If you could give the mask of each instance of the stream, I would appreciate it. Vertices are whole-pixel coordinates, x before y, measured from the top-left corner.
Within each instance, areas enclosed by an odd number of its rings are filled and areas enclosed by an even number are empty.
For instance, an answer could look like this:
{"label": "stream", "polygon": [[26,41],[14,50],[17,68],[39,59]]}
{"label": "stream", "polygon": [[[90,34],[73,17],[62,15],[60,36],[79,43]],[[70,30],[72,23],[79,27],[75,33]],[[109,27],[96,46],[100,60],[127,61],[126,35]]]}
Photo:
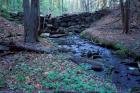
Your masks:
{"label": "stream", "polygon": [[71,56],[70,60],[75,63],[79,65],[81,65],[87,69],[87,71],[92,71],[98,76],[102,78],[109,79],[115,84],[120,91],[119,93],[128,93],[128,91],[129,89],[140,88],[140,72],[136,63],[132,63],[131,60],[131,58],[124,59],[117,56],[118,55],[113,54],[111,50],[98,46],[91,42],[85,39],[80,38],[80,36],[78,35],[67,35],[69,36],[65,36],[57,38],[46,38],[48,39],[52,42],[54,42],[59,49],[59,53],[66,53],[71,55]]}
{"label": "stream", "polygon": [[[131,58],[123,58],[118,56],[114,54],[112,50],[102,47],[99,46],[88,40],[84,39],[83,39],[78,35],[80,34],[73,34],[76,33],[80,33],[85,29],[89,27],[90,23],[91,23],[96,20],[99,19],[108,13],[107,11],[99,11],[92,14],[90,13],[86,13],[71,15],[65,15],[58,17],[54,18],[51,23],[53,26],[54,27],[55,27],[69,28],[65,31],[69,32],[67,33],[71,32],[71,34],[66,36],[56,36],[51,37],[47,36],[48,37],[42,37],[44,38],[48,41],[53,42],[53,46],[54,46],[58,49],[58,53],[64,53],[72,56],[68,59],[75,63],[85,68],[88,73],[92,72],[98,76],[104,79],[107,79],[114,83],[117,87],[118,89],[118,93],[129,93],[128,90],[130,90],[130,89],[134,91],[138,89],[139,91],[140,89],[140,70],[137,63],[133,63],[133,59]],[[49,32],[48,28],[45,33],[49,34],[48,30]],[[134,93],[138,93],[136,92],[131,92]]]}

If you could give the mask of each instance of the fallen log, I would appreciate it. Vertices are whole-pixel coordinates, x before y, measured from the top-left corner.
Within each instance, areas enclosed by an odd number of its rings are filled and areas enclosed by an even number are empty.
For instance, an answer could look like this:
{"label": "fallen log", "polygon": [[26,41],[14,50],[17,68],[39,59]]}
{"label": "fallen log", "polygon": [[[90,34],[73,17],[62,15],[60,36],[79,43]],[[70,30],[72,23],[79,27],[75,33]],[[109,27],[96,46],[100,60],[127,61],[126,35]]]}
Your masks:
{"label": "fallen log", "polygon": [[0,45],[2,45],[10,48],[8,49],[11,51],[30,51],[40,53],[51,53],[57,49],[50,47],[48,47],[44,46],[39,43],[26,43],[20,42],[22,43],[10,42],[0,42]]}
{"label": "fallen log", "polygon": [[15,52],[7,51],[8,52],[0,53],[0,57],[7,56],[5,55],[15,54]]}

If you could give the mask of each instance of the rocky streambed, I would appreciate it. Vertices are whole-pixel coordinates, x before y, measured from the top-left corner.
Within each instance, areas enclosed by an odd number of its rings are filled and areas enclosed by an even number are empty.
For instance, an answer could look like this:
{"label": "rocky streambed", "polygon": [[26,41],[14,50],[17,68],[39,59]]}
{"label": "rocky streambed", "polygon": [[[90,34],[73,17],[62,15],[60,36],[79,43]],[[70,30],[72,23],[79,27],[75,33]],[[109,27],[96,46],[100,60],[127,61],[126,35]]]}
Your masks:
{"label": "rocky streambed", "polygon": [[72,15],[65,15],[58,17],[52,19],[51,21],[53,26],[59,28],[58,32],[52,32],[54,31],[50,30],[50,33],[48,29],[44,32],[47,32],[47,35],[46,33],[41,36],[46,37],[48,41],[49,39],[52,43],[53,41],[55,45],[58,49],[59,53],[65,53],[71,55],[70,60],[75,63],[82,66],[83,67],[90,73],[94,73],[99,77],[107,79],[116,84],[116,85],[120,91],[118,92],[123,93],[128,93],[128,91],[129,89],[132,93],[140,90],[140,70],[137,63],[134,63],[134,62],[133,58],[122,58],[112,53],[112,50],[106,49],[108,48],[101,47],[85,39],[82,39],[79,34],[81,32],[85,29],[89,27],[92,22],[98,20],[102,17],[106,15],[110,12],[104,12],[105,10],[104,11],[100,11],[93,14],[89,13],[85,13],[77,15],[78,14]]}
{"label": "rocky streambed", "polygon": [[113,54],[111,50],[98,46],[87,40],[83,39],[81,39],[79,35],[75,35],[74,34],[70,35],[57,38],[47,38],[48,41],[49,39],[52,43],[53,41],[55,45],[58,49],[59,53],[65,53],[71,55],[70,60],[79,65],[85,68],[89,73],[93,72],[99,77],[107,79],[116,84],[117,87],[120,88],[120,93],[128,93],[128,90],[131,89],[134,91],[135,89],[140,88],[140,71],[138,67],[137,63],[132,63],[133,60],[131,58],[127,58],[123,59],[118,57],[118,56]]}

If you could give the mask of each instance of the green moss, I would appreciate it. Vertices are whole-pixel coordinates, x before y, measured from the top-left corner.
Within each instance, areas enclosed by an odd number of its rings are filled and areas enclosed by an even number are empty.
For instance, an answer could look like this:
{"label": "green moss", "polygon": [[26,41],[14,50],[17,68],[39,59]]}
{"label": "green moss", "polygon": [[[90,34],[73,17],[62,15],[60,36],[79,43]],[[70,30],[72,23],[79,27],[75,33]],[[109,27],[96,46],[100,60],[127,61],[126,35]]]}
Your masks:
{"label": "green moss", "polygon": [[134,57],[132,56],[137,56],[127,48],[121,44],[115,42],[111,42],[107,40],[99,38],[99,37],[92,36],[89,34],[85,32],[84,32],[79,35],[83,38],[84,38],[88,39],[93,42],[100,46],[105,47],[109,49],[113,49],[115,52],[115,53],[124,57],[130,56]]}

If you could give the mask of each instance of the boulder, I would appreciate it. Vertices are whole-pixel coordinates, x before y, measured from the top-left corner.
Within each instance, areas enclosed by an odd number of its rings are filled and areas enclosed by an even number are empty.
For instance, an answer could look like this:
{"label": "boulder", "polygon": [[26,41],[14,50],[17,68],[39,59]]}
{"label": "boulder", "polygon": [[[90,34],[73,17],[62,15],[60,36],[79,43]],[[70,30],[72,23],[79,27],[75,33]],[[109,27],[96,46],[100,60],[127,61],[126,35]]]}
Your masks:
{"label": "boulder", "polygon": [[49,37],[51,35],[48,33],[42,33],[40,36],[40,37],[45,38]]}
{"label": "boulder", "polygon": [[93,66],[92,65],[91,70],[93,70],[97,72],[102,72],[104,70],[102,66]]}

